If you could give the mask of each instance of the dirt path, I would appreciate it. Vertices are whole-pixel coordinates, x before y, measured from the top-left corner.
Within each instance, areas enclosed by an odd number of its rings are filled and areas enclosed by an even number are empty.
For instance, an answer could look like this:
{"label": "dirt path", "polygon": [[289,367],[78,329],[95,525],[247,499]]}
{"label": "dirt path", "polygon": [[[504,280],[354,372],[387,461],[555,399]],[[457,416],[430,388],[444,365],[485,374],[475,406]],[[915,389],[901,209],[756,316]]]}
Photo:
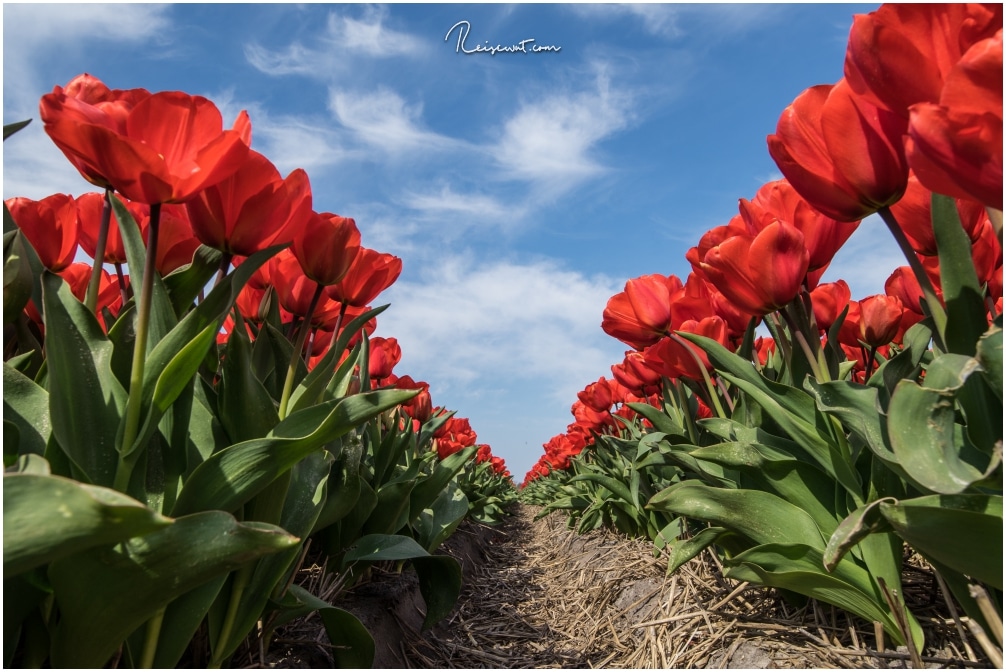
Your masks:
{"label": "dirt path", "polygon": [[[377,645],[376,667],[411,668],[851,668],[906,667],[906,650],[877,653],[873,627],[813,601],[799,610],[787,605],[771,590],[723,579],[714,555],[707,552],[683,566],[672,577],[666,577],[666,558],[654,558],[651,543],[602,530],[579,536],[565,528],[565,516],[554,514],[535,522],[535,509],[521,505],[514,516],[497,528],[464,524],[444,547],[462,563],[466,579],[454,614],[428,632],[420,632],[424,606],[413,573],[375,575],[375,580],[341,595],[335,604],[356,614],[373,635]],[[915,614],[928,620],[926,667],[983,667],[962,645],[953,625],[945,619],[931,573],[909,571],[905,591]],[[323,632],[318,632],[313,656],[307,659],[302,651],[269,662],[275,667],[324,667]]]}

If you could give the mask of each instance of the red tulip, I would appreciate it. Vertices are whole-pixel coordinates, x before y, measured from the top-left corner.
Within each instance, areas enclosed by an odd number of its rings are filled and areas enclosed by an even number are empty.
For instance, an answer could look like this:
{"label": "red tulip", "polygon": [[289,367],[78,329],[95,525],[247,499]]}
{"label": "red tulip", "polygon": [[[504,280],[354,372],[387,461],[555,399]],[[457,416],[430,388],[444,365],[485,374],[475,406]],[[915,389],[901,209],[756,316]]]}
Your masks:
{"label": "red tulip", "polygon": [[285,180],[266,157],[254,151],[249,151],[247,159],[233,175],[204,190],[186,204],[194,232],[203,244],[228,253],[248,256],[270,245],[291,240],[313,214],[311,190],[307,175],[302,169],[294,170]]}
{"label": "red tulip", "polygon": [[624,387],[640,396],[644,396],[659,391],[661,379],[659,374],[646,365],[642,353],[637,351],[629,351],[625,353],[625,358],[621,364],[612,365],[611,370],[616,381]]}
{"label": "red tulip", "polygon": [[[891,206],[891,211],[912,247],[919,254],[934,256],[938,253],[933,229],[931,208],[932,192],[920,183],[916,175],[910,174],[905,194],[899,202]],[[973,241],[979,234],[981,223],[988,217],[981,203],[968,199],[958,199],[956,203],[959,217],[966,232]]]}
{"label": "red tulip", "polygon": [[[220,111],[208,99],[179,92],[160,92],[141,99],[126,113],[123,127],[118,128],[110,115],[96,116],[94,106],[79,106],[57,86],[53,93],[43,96],[40,109],[46,132],[83,174],[97,184],[112,187],[130,199],[149,204],[184,202],[203,189],[224,179],[236,171],[247,157],[251,125],[245,112],[240,114],[233,130],[224,131]],[[92,108],[82,112],[81,107]]]}
{"label": "red tulip", "polygon": [[332,299],[353,306],[363,306],[371,304],[379,294],[392,285],[398,278],[402,270],[402,260],[394,255],[382,253],[360,246],[357,256],[345,275],[338,283],[328,286],[325,290]]}
{"label": "red tulip", "polygon": [[908,170],[901,139],[907,127],[905,119],[856,96],[845,81],[832,86],[822,85],[807,89],[784,111],[778,122],[776,134],[768,136],[769,152],[782,173],[801,196],[820,212],[838,221],[855,221],[897,201],[904,191]]}
{"label": "red tulip", "polygon": [[670,332],[672,321],[672,298],[684,288],[680,280],[675,275],[665,276],[654,274],[640,277],[627,281],[624,292],[617,294],[610,298],[604,310],[601,328],[609,335],[627,344],[640,350],[654,343]]}
{"label": "red tulip", "polygon": [[700,272],[700,264],[708,251],[730,237],[750,233],[747,224],[741,215],[735,215],[727,225],[714,227],[702,235],[697,246],[693,247],[686,251],[685,256],[692,266],[694,271]]}
{"label": "red tulip", "polygon": [[751,234],[755,234],[776,220],[787,222],[801,231],[809,254],[808,271],[814,271],[827,267],[836,253],[857,228],[860,222],[841,222],[821,214],[808,204],[785,179],[764,184],[752,201],[740,199],[740,212]]}
{"label": "red tulip", "polygon": [[329,213],[315,213],[293,239],[292,251],[308,278],[321,285],[328,286],[339,282],[346,274],[359,252],[361,237],[354,220]]}
{"label": "red tulip", "polygon": [[1001,4],[885,4],[871,14],[855,16],[849,40],[845,64],[845,76],[853,90],[876,105],[882,106],[906,118],[911,105],[922,102],[938,103],[945,79],[952,68],[975,42],[992,36],[1002,27],[1003,11]]}
{"label": "red tulip", "polygon": [[[668,337],[663,339],[643,352],[645,363],[655,371],[669,378],[685,377],[698,381],[703,380],[703,369],[710,371],[712,367],[705,352],[696,345],[679,338]],[[697,322],[689,320],[683,323],[679,330],[708,337],[725,346],[728,341],[725,321],[715,316]]]}
{"label": "red tulip", "polygon": [[[191,263],[195,252],[200,245],[199,240],[194,236],[185,207],[180,205],[165,205],[160,210],[159,231],[155,262],[158,273],[164,276],[181,267]],[[143,238],[147,240],[150,221],[149,208],[144,207],[140,210],[129,208],[134,215],[142,211],[142,219],[137,221]]]}
{"label": "red tulip", "polygon": [[378,337],[370,340],[370,346],[368,370],[370,378],[380,380],[390,377],[395,366],[401,360],[402,352],[396,338],[384,338]]}
{"label": "red tulip", "polygon": [[728,239],[708,251],[700,267],[709,282],[740,309],[753,315],[764,315],[783,307],[796,297],[807,272],[809,255],[805,246],[803,234],[793,226],[778,221],[766,227],[755,236],[739,235]]}
{"label": "red tulip", "polygon": [[276,255],[270,263],[270,278],[277,292],[278,298],[282,307],[294,315],[302,317],[306,316],[310,307],[311,301],[316,292],[318,284],[304,274],[300,263],[291,251],[287,249]]}
{"label": "red tulip", "polygon": [[70,195],[54,194],[39,201],[18,197],[6,200],[5,204],[18,227],[35,250],[43,266],[54,272],[58,272],[66,268],[73,261],[78,245],[79,219],[74,199]]}
{"label": "red tulip", "polygon": [[412,418],[424,423],[432,417],[433,411],[431,398],[429,392],[429,385],[424,382],[416,382],[409,376],[402,376],[395,383],[395,388],[408,390],[415,389],[421,390],[420,394],[406,402],[402,404],[402,408]]}
{"label": "red tulip", "polygon": [[921,304],[923,300],[923,293],[918,281],[910,267],[903,266],[896,269],[889,277],[885,283],[885,294],[892,296],[896,296],[907,310],[923,315]]}
{"label": "red tulip", "polygon": [[477,435],[471,427],[469,419],[452,417],[434,433],[434,437],[439,459],[444,460],[449,456],[462,450],[467,447],[475,445],[477,440]]}
{"label": "red tulip", "polygon": [[[98,236],[105,203],[105,195],[101,193],[91,192],[82,195],[76,199],[80,227],[79,234],[80,247],[93,259],[96,253]],[[103,263],[120,264],[127,262],[123,243],[117,220],[113,213],[109,221]],[[125,204],[137,222],[142,217],[141,204],[133,204],[127,200]]]}
{"label": "red tulip", "polygon": [[1001,28],[994,37],[973,45],[947,76],[938,104],[921,103],[911,106],[906,151],[910,165],[922,184],[937,193],[963,198],[973,198],[988,206],[1001,210],[1003,205],[1002,66],[1003,43]]}
{"label": "red tulip", "polygon": [[859,332],[860,340],[872,347],[877,347],[889,344],[897,336],[904,308],[900,300],[893,296],[881,295],[875,295],[860,301]]}
{"label": "red tulip", "polygon": [[602,413],[610,411],[614,401],[610,382],[602,376],[598,381],[587,385],[583,390],[577,393],[578,399],[584,404],[593,410]]}
{"label": "red tulip", "polygon": [[822,284],[810,292],[815,320],[819,329],[826,331],[830,329],[841,313],[849,303],[851,298],[851,292],[847,283],[843,280],[839,280],[833,283]]}

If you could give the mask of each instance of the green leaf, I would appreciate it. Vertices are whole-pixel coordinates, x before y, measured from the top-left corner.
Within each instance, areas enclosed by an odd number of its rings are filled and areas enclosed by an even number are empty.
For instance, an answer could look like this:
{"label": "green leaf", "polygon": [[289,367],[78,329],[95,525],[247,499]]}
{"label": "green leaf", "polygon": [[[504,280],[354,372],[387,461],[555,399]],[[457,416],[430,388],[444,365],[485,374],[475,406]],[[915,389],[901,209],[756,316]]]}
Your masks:
{"label": "green leaf", "polygon": [[947,309],[947,323],[944,341],[949,352],[974,357],[976,343],[988,327],[986,319],[987,311],[971,255],[971,243],[961,224],[955,201],[949,197],[934,193],[932,197],[932,216],[933,230],[938,250],[941,286]]}
{"label": "green leaf", "polygon": [[[414,520],[424,509],[429,508],[447,485],[473,457],[477,451],[476,446],[470,446],[449,456],[445,459],[437,461],[432,474],[427,478],[419,482],[411,492],[409,520]],[[426,426],[422,430],[426,432]]]}
{"label": "green leaf", "polygon": [[21,231],[15,230],[4,233],[3,242],[3,256],[4,260],[3,275],[3,323],[7,325],[15,321],[31,298],[34,284],[34,279],[31,266],[26,257],[27,253],[24,243],[24,236]]}
{"label": "green leaf", "polygon": [[983,473],[960,458],[962,447],[955,428],[954,395],[945,391],[924,388],[907,379],[898,385],[889,405],[888,430],[893,451],[902,467],[913,479],[930,491],[946,494],[961,493],[983,477]]}
{"label": "green leaf", "polygon": [[176,315],[180,318],[188,311],[194,301],[219,269],[222,258],[222,252],[202,244],[195,252],[192,262],[177,269],[162,279],[169,296]]}
{"label": "green leaf", "polygon": [[392,482],[383,485],[377,489],[378,503],[363,528],[364,533],[371,534],[395,534],[408,524],[410,519],[409,512],[410,495],[416,484],[415,478],[409,480]]}
{"label": "green leaf", "polygon": [[1003,400],[1003,373],[1004,365],[1003,361],[1002,338],[1003,331],[1002,327],[994,325],[980,338],[977,347],[977,358],[982,366],[982,374],[989,386],[995,392],[1001,404]]}
{"label": "green leaf", "polygon": [[[193,637],[222,588],[227,578],[226,573],[221,575],[187,592],[174,600],[166,607],[161,626],[152,668],[157,669],[173,669],[178,667],[179,663],[192,643]],[[146,638],[146,627],[141,627],[130,636],[128,642],[131,650],[135,651],[134,660],[138,660]]]}
{"label": "green leaf", "polygon": [[94,316],[72,294],[68,286],[59,276],[45,271],[43,276],[49,399],[53,436],[75,465],[92,484],[109,486],[113,483],[118,459],[116,435],[126,403],[126,393],[111,371],[112,346]]}
{"label": "green leaf", "polygon": [[420,544],[431,553],[450,536],[468,513],[469,509],[469,501],[460,487],[452,481],[441,493],[430,508],[423,510],[413,525]]}
{"label": "green leaf", "polygon": [[733,533],[722,527],[707,527],[691,537],[670,541],[667,546],[669,556],[667,573],[671,574],[684,564],[699,554],[706,548],[718,542],[722,537]]}
{"label": "green leaf", "polygon": [[98,547],[52,563],[49,573],[62,617],[53,635],[52,667],[102,667],[126,637],[172,600],[257,558],[294,545],[299,541],[276,526],[253,523],[240,524],[230,515],[217,510],[179,518],[167,528],[109,547]]}
{"label": "green leaf", "polygon": [[32,120],[28,119],[23,121],[7,124],[3,126],[3,140],[5,140],[15,133],[27,126]]}
{"label": "green leaf", "polygon": [[329,605],[299,586],[293,585],[290,589],[291,593],[311,610],[316,610],[321,617],[333,648],[331,653],[336,667],[343,669],[368,669],[372,667],[376,650],[375,643],[370,633],[356,617],[347,611]]}
{"label": "green leaf", "polygon": [[219,419],[234,443],[263,438],[279,423],[277,405],[254,373],[251,358],[251,343],[244,330],[243,323],[239,320],[229,338],[225,349],[218,392]]}
{"label": "green leaf", "polygon": [[31,380],[4,362],[3,371],[4,409],[3,419],[16,426],[19,434],[19,441],[16,445],[17,453],[43,455],[52,430],[49,414],[49,393]]}
{"label": "green leaf", "polygon": [[3,479],[3,500],[4,574],[5,578],[94,547],[116,543],[170,525],[171,521],[123,494],[110,489],[82,484],[63,477],[32,474],[6,474]]}
{"label": "green leaf", "polygon": [[315,404],[321,400],[324,391],[332,379],[335,372],[335,365],[339,358],[345,350],[351,337],[369,321],[387,309],[388,304],[365,312],[350,322],[340,333],[339,337],[319,363],[314,367],[300,383],[291,395],[290,403],[291,413]]}
{"label": "green leaf", "polygon": [[[796,543],[774,543],[758,546],[725,561],[727,577],[788,590],[837,606],[870,621],[879,621],[898,645],[905,643],[889,608],[878,593],[868,572],[850,561],[844,559],[830,575],[823,570],[822,549]],[[924,641],[920,625],[909,612],[908,617],[915,641],[921,650]]]}
{"label": "green leaf", "polygon": [[869,535],[876,533],[885,533],[892,529],[881,513],[881,504],[898,501],[892,497],[876,500],[858,508],[843,520],[836,529],[829,540],[823,556],[824,566],[828,571],[832,571],[845,554]]}
{"label": "green leaf", "polygon": [[412,561],[418,575],[420,591],[426,604],[427,612],[422,627],[425,631],[451,614],[459,596],[462,585],[462,568],[454,557],[442,556],[416,557]]}
{"label": "green leaf", "polygon": [[412,538],[400,535],[371,534],[359,538],[354,545],[347,550],[343,559],[343,566],[358,562],[374,562],[390,560],[394,561],[425,557],[429,556],[428,552],[424,549]]}
{"label": "green leaf", "polygon": [[803,510],[775,495],[763,491],[715,488],[693,481],[684,481],[661,491],[652,498],[646,508],[665,511],[708,522],[731,530],[746,537],[756,544],[775,543],[797,543],[824,550],[825,540],[813,518]]}
{"label": "green leaf", "polygon": [[264,487],[312,452],[413,395],[408,391],[382,390],[324,403],[292,414],[277,425],[267,437],[236,444],[213,455],[195,469],[187,481],[175,505],[174,515],[213,509],[232,511],[255,495]]}
{"label": "green leaf", "polygon": [[898,502],[884,501],[880,504],[880,512],[897,534],[922,554],[952,569],[989,584],[1001,590],[1003,586],[1003,521],[1001,496],[969,494],[965,495],[931,495]]}

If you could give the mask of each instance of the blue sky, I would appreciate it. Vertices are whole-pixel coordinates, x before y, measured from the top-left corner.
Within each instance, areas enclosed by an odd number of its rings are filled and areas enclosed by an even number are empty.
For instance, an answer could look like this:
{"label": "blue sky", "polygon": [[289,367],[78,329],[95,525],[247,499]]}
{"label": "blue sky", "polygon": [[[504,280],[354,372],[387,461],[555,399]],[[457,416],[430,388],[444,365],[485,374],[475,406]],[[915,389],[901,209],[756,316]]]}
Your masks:
{"label": "blue sky", "polygon": [[[285,173],[301,166],[310,176],[316,209],[355,218],[366,246],[403,257],[401,279],[378,300],[393,304],[379,319],[377,335],[398,337],[404,355],[395,372],[430,382],[434,403],[456,409],[508,464],[518,481],[540,455],[542,442],[565,430],[576,393],[622,359],[625,347],[599,330],[604,303],[630,278],[652,273],[688,275],[684,253],[706,231],[736,215],[738,198],[751,198],[763,183],[781,177],[767,152],[765,136],[773,132],[780,113],[806,87],[839,80],[852,16],[877,5],[180,5],[3,5],[4,124],[36,116],[39,96],[87,71],[114,88],[176,89],[209,97],[221,108],[228,125],[242,108],[251,114],[254,146]],[[4,143],[4,198],[91,191],[53,146],[37,122]],[[886,276],[902,262],[881,223],[868,219],[840,253],[824,280],[848,280],[855,299],[882,291]],[[528,53],[462,53],[457,45],[459,20],[471,24],[464,47],[524,44]],[[532,46],[560,47],[533,54]]]}

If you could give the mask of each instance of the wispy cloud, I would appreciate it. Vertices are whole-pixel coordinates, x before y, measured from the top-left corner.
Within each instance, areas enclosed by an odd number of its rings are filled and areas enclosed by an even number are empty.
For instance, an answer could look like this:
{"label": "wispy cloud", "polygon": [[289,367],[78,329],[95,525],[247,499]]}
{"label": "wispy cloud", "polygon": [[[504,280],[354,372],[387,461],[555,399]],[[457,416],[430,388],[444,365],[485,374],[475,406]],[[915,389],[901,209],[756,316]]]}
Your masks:
{"label": "wispy cloud", "polygon": [[515,211],[493,196],[482,194],[465,194],[456,192],[448,185],[444,185],[439,191],[426,193],[407,193],[403,200],[405,206],[429,215],[436,216],[446,214],[458,215],[477,218],[483,221],[497,221],[502,218],[515,216]]}
{"label": "wispy cloud", "polygon": [[245,58],[258,70],[271,75],[298,74],[327,80],[335,73],[343,73],[358,57],[387,58],[406,55],[414,56],[428,49],[428,44],[416,36],[390,28],[384,23],[388,17],[388,8],[368,6],[363,8],[363,17],[355,18],[334,12],[329,13],[324,34],[319,37],[309,46],[297,41],[280,50],[271,50],[257,43],[250,43],[245,46]]}
{"label": "wispy cloud", "polygon": [[710,4],[628,4],[572,4],[567,7],[581,18],[610,22],[614,18],[624,17],[637,22],[647,34],[669,40],[679,40],[693,34],[700,34],[709,41],[719,41],[754,28],[778,16],[780,9],[768,5]]}
{"label": "wispy cloud", "polygon": [[352,92],[334,88],[330,90],[329,109],[341,125],[347,129],[363,144],[380,150],[388,155],[395,156],[418,151],[442,151],[464,147],[464,143],[449,137],[426,130],[421,126],[422,104],[409,105],[402,97],[387,87],[381,87],[372,92]]}
{"label": "wispy cloud", "polygon": [[607,73],[602,65],[595,77],[593,90],[559,93],[524,102],[503,125],[500,139],[493,147],[494,158],[511,178],[527,181],[541,192],[556,194],[605,171],[605,166],[595,155],[598,144],[629,124],[631,120],[630,97],[626,92],[612,87]]}
{"label": "wispy cloud", "polygon": [[[589,277],[560,267],[550,261],[519,263],[505,261],[487,262],[460,255],[443,255],[438,265],[429,267],[419,281],[395,283],[386,297],[394,307],[381,317],[380,331],[398,337],[403,349],[402,372],[413,370],[436,380],[437,389],[451,389],[456,392],[530,383],[536,390],[535,396],[568,402],[586,384],[608,371],[609,365],[621,359],[622,346],[605,335],[598,327],[606,300],[621,288],[615,280],[602,276]],[[534,399],[528,399],[529,415],[533,412]]]}

